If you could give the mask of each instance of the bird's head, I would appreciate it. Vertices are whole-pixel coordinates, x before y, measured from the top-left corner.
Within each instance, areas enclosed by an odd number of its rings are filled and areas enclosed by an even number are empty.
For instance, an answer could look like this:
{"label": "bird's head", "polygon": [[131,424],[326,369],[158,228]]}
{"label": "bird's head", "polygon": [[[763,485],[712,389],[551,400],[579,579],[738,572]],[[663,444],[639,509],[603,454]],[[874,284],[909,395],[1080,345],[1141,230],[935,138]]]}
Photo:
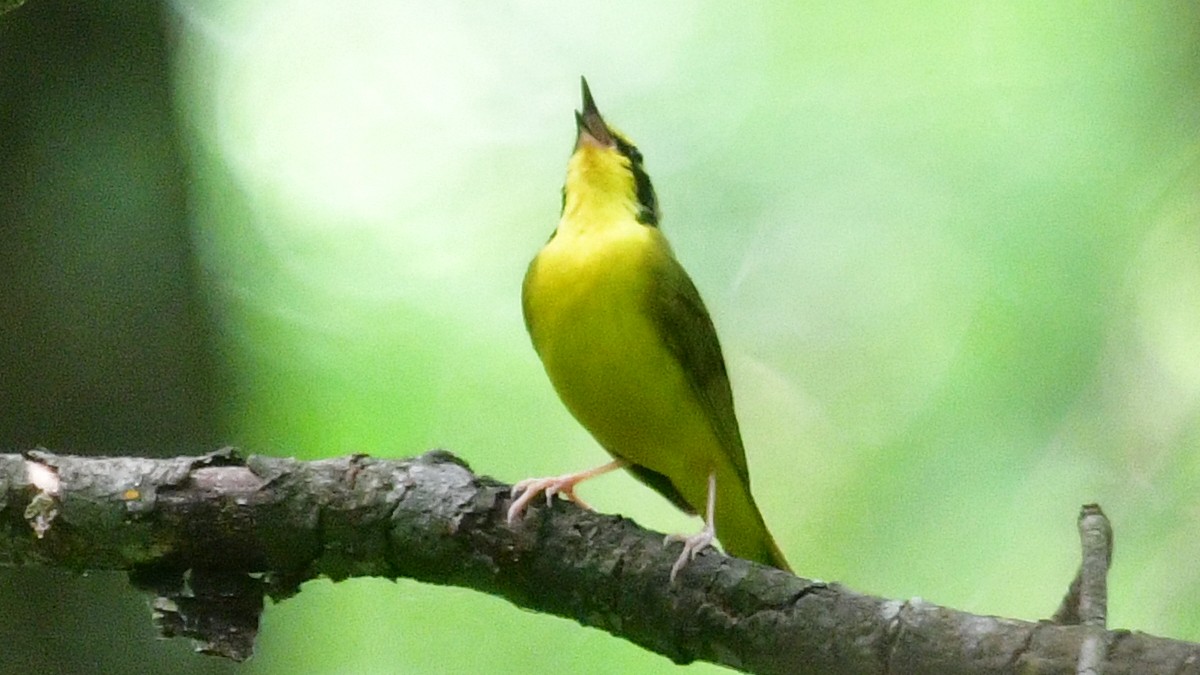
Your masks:
{"label": "bird's head", "polygon": [[637,148],[628,138],[606,123],[599,113],[585,79],[581,78],[582,86],[582,110],[576,112],[577,136],[574,151],[568,165],[567,179],[563,189],[563,209],[565,217],[575,212],[606,211],[611,209],[626,210],[645,226],[657,226],[659,215],[656,197],[650,180],[644,169],[642,156]]}

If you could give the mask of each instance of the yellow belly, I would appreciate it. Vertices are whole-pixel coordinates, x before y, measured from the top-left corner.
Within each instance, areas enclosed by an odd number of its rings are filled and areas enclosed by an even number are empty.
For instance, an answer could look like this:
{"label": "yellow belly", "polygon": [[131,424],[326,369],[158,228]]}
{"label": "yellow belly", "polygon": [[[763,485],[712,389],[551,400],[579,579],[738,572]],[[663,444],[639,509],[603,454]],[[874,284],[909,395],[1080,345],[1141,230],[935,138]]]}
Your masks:
{"label": "yellow belly", "polygon": [[636,226],[599,233],[560,234],[545,246],[531,266],[525,285],[525,309],[533,343],[558,394],[571,412],[609,453],[668,477],[685,499],[697,511],[704,512],[707,476],[720,462],[721,448],[674,355],[666,347],[647,310],[654,272],[670,252],[657,230]]}

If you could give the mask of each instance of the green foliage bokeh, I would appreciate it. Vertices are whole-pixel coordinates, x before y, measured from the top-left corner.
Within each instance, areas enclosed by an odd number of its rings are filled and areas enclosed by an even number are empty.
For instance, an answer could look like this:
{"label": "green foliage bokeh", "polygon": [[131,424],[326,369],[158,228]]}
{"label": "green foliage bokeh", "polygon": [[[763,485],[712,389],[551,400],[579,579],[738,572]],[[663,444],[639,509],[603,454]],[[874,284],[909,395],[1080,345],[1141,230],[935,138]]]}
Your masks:
{"label": "green foliage bokeh", "polygon": [[[640,144],[664,211],[663,228],[709,304],[729,362],[757,500],[798,573],[898,599],[913,596],[975,612],[1036,619],[1052,613],[1077,563],[1074,516],[1082,503],[1099,502],[1113,519],[1117,537],[1109,624],[1192,640],[1200,640],[1200,574],[1196,573],[1200,428],[1200,12],[1190,3],[871,3],[821,8],[789,3],[620,3],[604,5],[436,3],[182,2],[170,6],[174,119],[187,156],[191,247],[221,384],[214,403],[224,439],[250,451],[321,457],[356,452],[402,457],[440,446],[465,457],[475,470],[507,480],[583,469],[607,459],[556,400],[525,337],[518,298],[524,267],[555,225],[581,73],[587,75],[602,113]],[[463,590],[370,580],[316,584],[266,612],[259,650],[247,672],[658,672],[668,662],[600,633]],[[582,488],[589,503],[664,531],[688,531],[698,526],[627,476],[608,476]]]}

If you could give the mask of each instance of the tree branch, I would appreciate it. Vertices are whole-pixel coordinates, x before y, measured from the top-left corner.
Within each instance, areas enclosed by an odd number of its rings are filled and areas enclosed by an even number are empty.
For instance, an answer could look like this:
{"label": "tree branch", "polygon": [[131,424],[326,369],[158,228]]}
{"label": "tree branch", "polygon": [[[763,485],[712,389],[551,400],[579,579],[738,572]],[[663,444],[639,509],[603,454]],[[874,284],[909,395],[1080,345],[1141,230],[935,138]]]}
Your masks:
{"label": "tree branch", "polygon": [[670,585],[667,576],[678,551],[662,545],[662,537],[624,518],[588,512],[566,503],[531,509],[516,527],[505,524],[509,486],[472,473],[462,461],[442,451],[406,461],[354,456],[311,462],[221,452],[201,457],[166,459],[72,457],[40,452],[0,457],[0,564],[131,571],[134,583],[157,593],[155,613],[164,634],[198,637],[202,650],[240,659],[250,656],[264,593],[280,599],[296,592],[300,582],[323,575],[338,580],[354,576],[403,577],[470,588],[506,598],[518,606],[575,619],[683,663],[705,660],[756,673],[842,673],[931,672],[946,673],[1073,672],[1088,632],[1101,631],[1106,649],[1096,666],[1108,673],[1198,672],[1200,645],[1123,631],[971,615],[918,600],[902,601],[866,596],[835,584],[809,580],[711,551],[701,555]]}

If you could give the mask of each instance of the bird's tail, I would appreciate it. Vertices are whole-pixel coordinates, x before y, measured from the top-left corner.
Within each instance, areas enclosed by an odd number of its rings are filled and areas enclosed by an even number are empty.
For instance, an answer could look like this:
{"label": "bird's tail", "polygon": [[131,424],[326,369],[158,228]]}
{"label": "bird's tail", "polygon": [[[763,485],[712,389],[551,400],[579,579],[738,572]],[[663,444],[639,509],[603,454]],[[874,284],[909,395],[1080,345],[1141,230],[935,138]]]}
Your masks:
{"label": "bird's tail", "polygon": [[[768,565],[788,572],[792,571],[785,557],[772,536],[746,485],[731,472],[718,472],[717,499],[715,517],[715,532],[727,554]],[[726,481],[726,487],[721,484],[723,477]],[[736,487],[728,485],[732,482]]]}

